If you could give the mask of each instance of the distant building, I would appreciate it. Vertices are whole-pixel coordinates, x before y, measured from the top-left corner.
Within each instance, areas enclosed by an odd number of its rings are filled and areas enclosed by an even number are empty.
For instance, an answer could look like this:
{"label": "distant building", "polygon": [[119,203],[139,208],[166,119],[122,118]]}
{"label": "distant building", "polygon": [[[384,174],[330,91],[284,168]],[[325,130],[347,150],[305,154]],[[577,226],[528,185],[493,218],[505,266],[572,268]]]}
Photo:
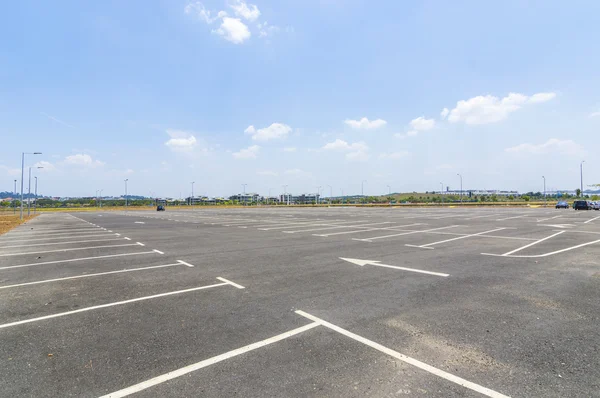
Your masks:
{"label": "distant building", "polygon": [[309,204],[316,203],[320,202],[320,194],[306,194],[298,195],[286,194],[284,195],[280,195],[279,200],[281,203],[300,204]]}

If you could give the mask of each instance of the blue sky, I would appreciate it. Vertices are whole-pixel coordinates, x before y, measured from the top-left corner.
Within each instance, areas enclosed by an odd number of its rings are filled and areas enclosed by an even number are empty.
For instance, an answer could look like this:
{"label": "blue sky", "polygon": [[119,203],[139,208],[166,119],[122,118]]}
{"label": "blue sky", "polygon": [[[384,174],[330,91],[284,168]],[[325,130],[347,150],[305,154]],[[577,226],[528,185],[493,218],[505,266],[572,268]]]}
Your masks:
{"label": "blue sky", "polygon": [[122,195],[127,177],[131,194],[177,197],[189,195],[192,180],[197,194],[229,195],[243,190],[278,195],[286,184],[289,193],[315,192],[318,186],[335,195],[360,193],[362,180],[366,194],[386,194],[388,185],[396,192],[440,190],[440,181],[456,190],[462,173],[465,189],[543,190],[542,175],[546,175],[548,188],[575,189],[579,184],[579,163],[584,160],[585,184],[600,183],[600,106],[599,1],[477,1],[257,0],[153,1],[23,1],[6,3],[0,21],[0,190],[12,190],[14,179],[20,179],[20,152],[42,151],[44,155],[27,157],[27,165],[44,166],[38,172],[41,194],[93,196],[99,188],[106,195]]}

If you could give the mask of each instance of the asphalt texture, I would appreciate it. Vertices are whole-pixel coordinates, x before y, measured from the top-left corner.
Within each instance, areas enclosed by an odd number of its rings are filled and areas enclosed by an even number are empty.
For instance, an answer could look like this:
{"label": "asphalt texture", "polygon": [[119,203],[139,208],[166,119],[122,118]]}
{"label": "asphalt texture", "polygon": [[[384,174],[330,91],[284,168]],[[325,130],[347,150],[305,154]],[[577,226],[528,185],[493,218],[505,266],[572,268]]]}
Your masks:
{"label": "asphalt texture", "polygon": [[43,214],[0,238],[0,397],[98,397],[102,396],[169,397],[478,397],[600,397],[600,212],[530,208],[269,208],[180,210]]}

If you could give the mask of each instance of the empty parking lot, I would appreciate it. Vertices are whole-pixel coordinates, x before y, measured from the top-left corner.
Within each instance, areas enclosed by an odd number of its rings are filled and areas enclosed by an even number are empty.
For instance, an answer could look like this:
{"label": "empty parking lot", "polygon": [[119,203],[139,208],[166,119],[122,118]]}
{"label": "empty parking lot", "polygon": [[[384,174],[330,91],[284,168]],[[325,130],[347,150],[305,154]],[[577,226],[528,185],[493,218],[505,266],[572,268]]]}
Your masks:
{"label": "empty parking lot", "polygon": [[388,397],[397,396],[581,397],[600,396],[600,329],[597,322],[600,311],[600,213],[537,208],[271,208],[171,210],[164,212],[115,212],[44,214],[0,238],[0,357],[2,373],[1,396],[274,396]]}

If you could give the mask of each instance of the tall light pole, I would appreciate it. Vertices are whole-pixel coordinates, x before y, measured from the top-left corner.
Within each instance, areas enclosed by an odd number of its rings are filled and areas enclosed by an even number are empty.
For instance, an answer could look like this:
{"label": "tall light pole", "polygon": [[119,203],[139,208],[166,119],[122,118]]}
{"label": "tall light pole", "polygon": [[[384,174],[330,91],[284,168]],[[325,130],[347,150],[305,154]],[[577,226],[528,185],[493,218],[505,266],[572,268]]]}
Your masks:
{"label": "tall light pole", "polygon": [[585,160],[583,160],[580,165],[580,179],[581,187],[580,185],[581,192],[581,196],[583,199],[583,163],[585,163]]}
{"label": "tall light pole", "polygon": [[[31,172],[32,166],[30,166],[28,172],[29,176],[28,183],[28,190],[27,209],[27,215],[30,216],[30,211],[31,187]],[[39,169],[44,168],[41,166],[36,167]],[[36,187],[37,185],[37,177],[35,177],[36,179]]]}
{"label": "tall light pole", "polygon": [[323,186],[319,186],[318,188],[317,186],[317,194],[315,198],[315,201],[318,206],[319,203],[319,199],[320,191],[322,187]]}
{"label": "tall light pole", "polygon": [[363,202],[363,206],[366,202],[366,198],[364,196],[364,183],[368,181],[365,180],[362,180],[361,183],[361,194]]}
{"label": "tall light pole", "polygon": [[20,219],[23,220],[23,195],[24,175],[24,165],[25,155],[27,154],[38,155],[42,154],[41,152],[27,153],[23,152],[22,155],[22,163],[21,184],[21,192],[20,215]]}
{"label": "tall light pole", "polygon": [[128,179],[126,179],[124,180],[125,186],[125,205],[127,211],[128,202],[128,198],[127,185]]}
{"label": "tall light pole", "polygon": [[191,182],[191,190],[190,207],[191,205],[193,209],[194,190],[194,187],[195,181],[193,182]]}
{"label": "tall light pole", "polygon": [[461,174],[459,173],[456,174],[460,177],[460,199],[461,205],[463,202],[463,179]]}
{"label": "tall light pole", "polygon": [[284,191],[284,201],[286,201],[286,204],[289,205],[289,200],[287,196],[287,189],[288,185],[283,185]]}
{"label": "tall light pole", "polygon": [[[37,199],[38,201],[37,194],[37,186],[38,178],[39,177],[35,176],[35,199],[34,210],[34,214],[36,214],[37,210]],[[42,166],[38,166],[40,167],[36,167],[39,169],[43,168]]]}
{"label": "tall light pole", "polygon": [[441,186],[441,190],[440,193],[441,197],[441,201],[442,207],[444,203],[443,190],[443,182],[440,182]]}
{"label": "tall light pole", "polygon": [[100,199],[99,197],[100,201],[99,206],[101,209],[102,205],[102,195],[103,189],[101,189],[100,192]]}
{"label": "tall light pole", "polygon": [[545,176],[542,176],[544,183],[544,196],[545,208],[547,205],[546,188],[546,180]]}
{"label": "tall light pole", "polygon": [[328,185],[326,186],[330,188],[330,191],[329,204],[333,203],[332,202],[332,198],[333,194],[332,196],[333,189],[331,185]]}
{"label": "tall light pole", "polygon": [[243,183],[245,184],[241,184],[243,187],[243,196],[244,204],[245,206],[247,202],[246,199],[246,188],[247,184]]}
{"label": "tall light pole", "polygon": [[15,196],[17,196],[17,179],[15,179],[14,182],[13,200],[13,210],[14,208],[13,214],[17,215],[16,214],[16,200]]}

